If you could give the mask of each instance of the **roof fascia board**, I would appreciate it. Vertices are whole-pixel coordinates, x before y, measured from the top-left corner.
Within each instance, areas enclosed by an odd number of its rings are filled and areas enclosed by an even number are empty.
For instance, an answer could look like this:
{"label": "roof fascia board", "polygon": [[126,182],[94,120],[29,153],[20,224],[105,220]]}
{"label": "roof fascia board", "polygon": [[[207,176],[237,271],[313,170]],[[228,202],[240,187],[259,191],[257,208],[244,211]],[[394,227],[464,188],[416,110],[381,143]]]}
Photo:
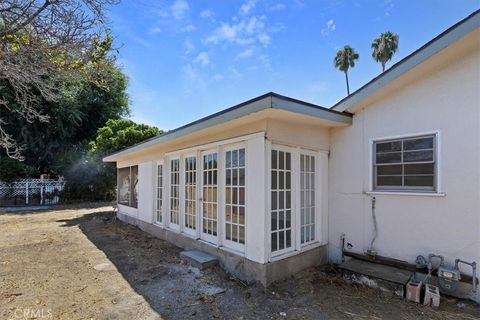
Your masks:
{"label": "roof fascia board", "polygon": [[373,80],[349,96],[343,99],[330,109],[342,112],[346,111],[373,93],[382,88],[408,71],[429,58],[476,28],[480,25],[480,11],[478,11],[470,17],[460,23],[451,30],[440,36],[429,44],[415,52],[398,62],[388,70],[377,78]]}
{"label": "roof fascia board", "polygon": [[272,96],[272,108],[277,109],[284,110],[296,113],[303,114],[310,116],[318,117],[327,120],[348,124],[352,124],[352,119],[351,115],[347,114],[343,114],[338,112],[333,112],[331,110],[324,108],[306,106],[305,104],[300,103],[290,100],[279,98],[275,96]]}
{"label": "roof fascia board", "polygon": [[129,154],[143,150],[155,145],[169,141],[207,128],[240,118],[244,116],[270,108],[275,109],[288,111],[324,119],[335,122],[348,124],[352,123],[352,114],[339,112],[291,98],[272,93],[271,92],[222,111],[216,113],[171,131],[159,136],[117,152],[103,158],[103,162],[114,162]]}

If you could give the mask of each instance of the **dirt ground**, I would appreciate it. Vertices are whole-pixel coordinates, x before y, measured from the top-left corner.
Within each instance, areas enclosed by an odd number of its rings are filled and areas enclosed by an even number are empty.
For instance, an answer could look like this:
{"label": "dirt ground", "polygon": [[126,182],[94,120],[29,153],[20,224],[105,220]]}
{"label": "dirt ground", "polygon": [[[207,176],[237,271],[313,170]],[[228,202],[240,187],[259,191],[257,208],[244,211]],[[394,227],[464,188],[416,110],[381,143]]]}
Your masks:
{"label": "dirt ground", "polygon": [[258,285],[246,285],[231,278],[219,268],[202,271],[183,263],[179,258],[180,249],[169,243],[154,238],[134,227],[118,221],[111,222],[111,207],[93,207],[77,206],[46,211],[7,213],[0,213],[0,319],[7,319],[480,319],[480,308],[477,304],[442,297],[441,307],[437,310],[411,303],[393,295],[376,290],[349,285],[343,282],[339,275],[325,269],[313,268],[265,289]]}

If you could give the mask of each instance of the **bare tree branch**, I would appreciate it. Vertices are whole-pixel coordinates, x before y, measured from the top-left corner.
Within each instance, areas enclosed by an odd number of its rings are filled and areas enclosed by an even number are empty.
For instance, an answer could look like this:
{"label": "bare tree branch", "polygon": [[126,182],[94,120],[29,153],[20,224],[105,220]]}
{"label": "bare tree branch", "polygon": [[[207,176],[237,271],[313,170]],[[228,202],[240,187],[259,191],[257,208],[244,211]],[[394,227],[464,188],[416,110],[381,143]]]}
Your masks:
{"label": "bare tree branch", "polygon": [[[48,121],[49,117],[41,112],[41,106],[44,101],[55,101],[61,96],[58,90],[62,75],[66,74],[101,83],[99,76],[102,63],[113,58],[107,55],[111,48],[111,38],[105,25],[104,13],[107,6],[113,4],[116,0],[0,0],[0,110],[17,113],[28,122],[37,121]],[[21,160],[22,147],[17,146],[14,137],[5,130],[6,124],[2,119],[0,113],[0,149],[4,149],[8,156]]]}

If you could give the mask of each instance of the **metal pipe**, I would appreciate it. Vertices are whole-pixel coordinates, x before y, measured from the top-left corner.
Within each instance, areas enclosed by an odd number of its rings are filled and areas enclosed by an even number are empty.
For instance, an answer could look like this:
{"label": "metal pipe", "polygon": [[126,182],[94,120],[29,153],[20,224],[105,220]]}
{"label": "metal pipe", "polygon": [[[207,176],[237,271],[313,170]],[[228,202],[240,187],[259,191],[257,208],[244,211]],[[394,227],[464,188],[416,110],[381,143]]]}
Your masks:
{"label": "metal pipe", "polygon": [[368,249],[366,253],[372,256],[376,256],[377,254],[376,250],[374,250],[374,243],[377,237],[378,233],[378,227],[377,222],[375,208],[376,210],[376,197],[372,197],[371,202],[371,209],[373,224],[374,229],[373,236],[372,240],[371,241],[369,251]]}
{"label": "metal pipe", "polygon": [[460,259],[456,259],[455,262],[455,268],[458,269],[458,264],[461,263],[468,265],[472,267],[472,292],[474,292],[474,294],[477,290],[477,286],[476,269],[476,262],[471,262],[471,263]]}

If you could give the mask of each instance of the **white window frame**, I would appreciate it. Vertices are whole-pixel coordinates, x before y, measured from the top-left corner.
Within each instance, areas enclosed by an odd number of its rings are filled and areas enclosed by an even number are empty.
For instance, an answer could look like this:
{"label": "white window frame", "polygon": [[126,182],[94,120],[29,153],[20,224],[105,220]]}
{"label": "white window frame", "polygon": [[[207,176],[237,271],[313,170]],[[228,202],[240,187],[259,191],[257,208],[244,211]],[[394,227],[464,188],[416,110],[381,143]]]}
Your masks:
{"label": "white window frame", "polygon": [[[301,171],[301,155],[304,155],[313,157],[315,163],[314,168],[314,208],[314,228],[314,236],[312,240],[301,243],[301,227],[302,229],[301,220],[301,202],[299,201],[298,209],[299,221],[299,229],[298,229],[300,240],[300,244],[302,248],[310,246],[313,243],[320,241],[320,236],[318,232],[319,228],[320,220],[319,212],[321,209],[319,201],[320,199],[319,189],[321,181],[319,179],[320,174],[319,169],[319,163],[320,159],[318,154],[319,153],[304,149],[299,149],[299,160],[298,165],[299,175],[300,177]],[[299,200],[301,200],[301,183],[299,178],[299,188],[298,193]]]}
{"label": "white window frame", "polygon": [[[183,199],[182,192],[183,188],[182,177],[183,179],[182,170],[182,158],[179,154],[178,156],[174,156],[168,157],[168,186],[168,209],[167,213],[168,227],[175,231],[180,231],[182,224],[182,216],[183,207],[182,203]],[[178,224],[171,222],[171,189],[172,185],[171,180],[171,172],[172,174],[171,161],[174,160],[179,160],[179,198],[178,216],[179,214],[178,220]]]}
{"label": "white window frame", "polygon": [[[198,227],[198,208],[199,204],[198,197],[198,190],[199,186],[198,177],[198,171],[199,165],[198,160],[198,156],[196,152],[186,153],[181,155],[180,171],[180,175],[182,180],[180,184],[181,186],[181,197],[182,205],[179,207],[182,209],[181,214],[182,218],[180,219],[181,223],[181,228],[183,232],[192,236],[196,236]],[[195,229],[190,228],[185,225],[185,218],[186,210],[185,203],[186,199],[185,195],[186,189],[185,179],[186,175],[186,165],[185,160],[190,157],[195,157],[196,165],[195,176],[196,182],[195,205]]]}
{"label": "white window frame", "polygon": [[[221,169],[222,163],[220,158],[221,156],[221,152],[219,148],[214,149],[209,149],[201,151],[199,158],[201,162],[200,164],[199,177],[198,183],[199,185],[199,195],[200,199],[199,208],[199,216],[198,214],[199,223],[200,239],[204,240],[210,244],[217,245],[220,243],[222,237],[221,236],[221,224],[223,220],[220,218],[221,212],[221,207],[222,203],[220,197],[221,194],[220,189],[224,184],[221,183]],[[208,154],[212,154],[217,153],[217,204],[217,235],[212,235],[203,232],[203,211],[204,199],[205,195],[203,193],[203,157]]]}
{"label": "white window frame", "polygon": [[[417,195],[426,196],[430,195],[435,196],[442,196],[446,195],[442,191],[442,177],[441,154],[441,133],[439,129],[434,131],[430,131],[410,133],[399,135],[387,136],[371,138],[369,142],[369,189],[368,194],[381,194],[404,195]],[[397,188],[387,188],[375,189],[374,174],[375,148],[374,147],[376,142],[380,142],[399,139],[419,138],[424,136],[434,136],[434,148],[433,152],[435,168],[434,177],[434,189],[406,188],[401,189]]]}
{"label": "white window frame", "polygon": [[[155,207],[154,214],[154,224],[161,226],[165,226],[165,222],[166,202],[167,188],[166,179],[167,181],[166,172],[167,172],[164,159],[159,159],[161,160],[156,161],[155,171],[155,190],[154,209]],[[157,213],[159,209],[158,206],[158,188],[159,190],[158,181],[158,174],[159,176],[158,168],[161,164],[162,168],[162,207],[160,208],[162,221],[160,223],[157,218]]]}
{"label": "white window frame", "polygon": [[[323,201],[321,193],[322,175],[326,172],[320,172],[321,166],[321,153],[325,151],[318,151],[299,147],[289,146],[276,142],[272,142],[267,140],[266,149],[267,154],[266,159],[267,190],[266,201],[267,215],[266,222],[266,231],[267,261],[276,261],[296,254],[300,252],[309,250],[317,246],[322,245],[322,234],[321,229],[322,227]],[[291,153],[292,185],[292,244],[291,248],[279,250],[272,252],[271,249],[271,187],[271,150],[287,151]],[[300,180],[300,154],[310,155],[315,157],[315,235],[314,239],[301,245],[301,238],[300,229],[301,225]]]}
{"label": "white window frame", "polygon": [[[222,174],[221,176],[223,180],[221,184],[223,197],[222,206],[220,210],[222,217],[222,243],[225,247],[239,252],[244,253],[247,240],[247,231],[246,229],[248,225],[248,211],[247,213],[248,207],[247,191],[248,183],[247,179],[248,175],[248,150],[246,141],[239,143],[231,144],[223,146],[221,151],[222,155],[221,168]],[[245,232],[244,237],[245,243],[241,243],[226,239],[226,233],[225,229],[226,219],[226,214],[225,210],[226,206],[226,194],[225,192],[226,186],[225,182],[226,178],[226,161],[225,156],[228,151],[238,150],[239,149],[245,149],[245,205],[244,203],[245,210],[245,215],[244,228]]]}

